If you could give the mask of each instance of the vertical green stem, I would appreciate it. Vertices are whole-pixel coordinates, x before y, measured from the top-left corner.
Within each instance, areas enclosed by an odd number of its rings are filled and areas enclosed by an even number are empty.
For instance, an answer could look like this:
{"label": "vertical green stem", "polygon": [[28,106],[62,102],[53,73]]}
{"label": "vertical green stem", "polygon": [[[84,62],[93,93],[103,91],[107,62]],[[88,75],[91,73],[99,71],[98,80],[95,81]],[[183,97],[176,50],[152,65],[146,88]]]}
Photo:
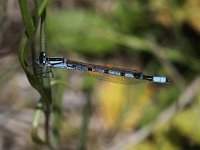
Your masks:
{"label": "vertical green stem", "polygon": [[[46,52],[46,41],[45,26],[46,14],[46,10],[44,10],[44,12],[42,14],[41,19],[40,34],[40,51],[42,52]],[[43,82],[43,87],[48,96],[48,101],[49,99],[48,104],[51,105],[52,105],[52,96],[51,91],[50,78],[42,78]],[[43,68],[43,72],[47,72],[48,70],[48,68]]]}
{"label": "vertical green stem", "polygon": [[[64,89],[65,87],[63,85],[59,84],[54,88],[56,89],[55,94],[56,92],[55,97],[56,101],[55,101],[52,114],[52,129],[51,144],[54,149],[58,149],[60,136],[60,132],[58,131],[60,131],[62,115],[62,109],[61,111],[62,105],[63,95]],[[60,73],[57,73],[58,77],[62,80],[65,80],[62,82],[66,82],[65,81],[66,76]]]}
{"label": "vertical green stem", "polygon": [[[49,135],[50,137],[49,133],[50,127],[49,129],[50,123],[50,117],[49,119],[51,111],[52,110],[48,109],[52,107],[52,97],[51,90],[50,79],[48,78],[42,78],[43,86],[44,89],[48,96],[48,102],[43,105],[49,105],[45,107],[45,133],[46,141],[49,145],[50,144],[49,141]],[[40,51],[41,51],[45,52],[46,50],[46,42],[45,27],[46,11],[46,9],[44,9],[44,10],[41,17],[40,35]],[[43,68],[43,70],[41,71],[46,72],[47,70],[47,68]]]}
{"label": "vertical green stem", "polygon": [[88,91],[87,96],[87,101],[84,108],[83,113],[83,119],[81,131],[80,136],[80,143],[79,150],[84,150],[88,149],[86,147],[88,132],[88,127],[90,119],[92,113],[92,109],[91,104],[90,95]]}
{"label": "vertical green stem", "polygon": [[36,61],[36,57],[35,46],[35,42],[33,38],[30,42],[32,43],[30,43],[31,47],[31,51],[32,55],[31,54],[32,58],[33,70],[34,75],[37,75],[37,70]]}

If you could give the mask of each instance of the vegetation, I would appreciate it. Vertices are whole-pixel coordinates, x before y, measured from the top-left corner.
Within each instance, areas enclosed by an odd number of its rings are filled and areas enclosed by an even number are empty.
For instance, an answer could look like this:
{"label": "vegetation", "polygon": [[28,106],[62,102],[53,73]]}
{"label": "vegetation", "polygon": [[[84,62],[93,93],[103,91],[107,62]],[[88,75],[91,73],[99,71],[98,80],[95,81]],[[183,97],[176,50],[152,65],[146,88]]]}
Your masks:
{"label": "vegetation", "polygon": [[[26,0],[18,0],[23,20],[25,31],[20,43],[19,56],[19,60],[31,86],[39,92],[41,98],[38,101],[32,123],[32,128],[31,132],[32,140],[41,147],[47,146],[52,149],[100,149],[119,150],[123,149],[138,150],[162,149],[163,150],[184,150],[200,149],[199,106],[200,98],[200,94],[199,90],[200,86],[200,50],[200,18],[200,4],[198,0],[171,1],[155,0],[148,1],[144,0],[113,0],[103,1],[77,0],[73,2],[63,1],[33,0],[30,6]],[[44,78],[40,73],[40,69],[36,63],[36,59],[40,51],[45,51],[51,56],[60,56],[74,59],[78,61],[83,60],[93,63],[109,64],[141,70],[147,74],[154,75],[159,74],[170,78],[172,84],[164,85],[159,85],[151,83],[139,83],[131,85],[123,85],[95,80],[87,76],[80,76],[78,71],[53,70],[55,78]],[[41,123],[43,127],[44,136],[41,135]],[[45,68],[43,72],[50,71]]]}

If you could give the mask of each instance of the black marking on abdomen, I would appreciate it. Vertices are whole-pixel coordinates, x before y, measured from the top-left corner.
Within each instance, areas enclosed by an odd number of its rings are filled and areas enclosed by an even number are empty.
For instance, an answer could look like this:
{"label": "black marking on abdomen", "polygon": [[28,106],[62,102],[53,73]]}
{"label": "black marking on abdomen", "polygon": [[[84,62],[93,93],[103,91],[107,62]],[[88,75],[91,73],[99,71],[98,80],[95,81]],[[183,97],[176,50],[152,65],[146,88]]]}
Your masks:
{"label": "black marking on abdomen", "polygon": [[144,80],[153,81],[153,76],[143,75],[144,79]]}
{"label": "black marking on abdomen", "polygon": [[134,78],[139,79],[141,79],[142,75],[142,73],[134,73]]}
{"label": "black marking on abdomen", "polygon": [[120,72],[120,76],[125,76],[125,72]]}
{"label": "black marking on abdomen", "polygon": [[88,71],[92,71],[92,68],[88,67]]}
{"label": "black marking on abdomen", "polygon": [[104,74],[105,73],[109,74],[109,70],[104,70]]}

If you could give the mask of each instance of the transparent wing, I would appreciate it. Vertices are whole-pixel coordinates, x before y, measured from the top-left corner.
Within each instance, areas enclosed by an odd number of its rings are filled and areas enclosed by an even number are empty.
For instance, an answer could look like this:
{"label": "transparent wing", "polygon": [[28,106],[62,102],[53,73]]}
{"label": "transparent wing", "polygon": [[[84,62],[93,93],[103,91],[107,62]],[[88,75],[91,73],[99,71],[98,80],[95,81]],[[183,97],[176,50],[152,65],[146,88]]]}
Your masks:
{"label": "transparent wing", "polygon": [[92,69],[97,71],[93,72],[95,71],[87,71],[87,74],[92,77],[94,77],[98,79],[110,82],[121,84],[133,84],[143,81],[139,79],[125,77],[116,75],[114,75],[106,73],[102,73],[101,71],[105,70],[109,70],[121,72],[139,73],[143,73],[142,72],[135,70],[123,68],[121,68],[110,66],[97,65],[85,63],[72,61],[70,60],[68,60],[68,64],[69,63],[81,66],[85,66],[89,68],[93,68]]}
{"label": "transparent wing", "polygon": [[128,78],[121,76],[112,75],[103,73],[95,72],[91,72],[87,71],[87,74],[92,77],[94,77],[101,80],[109,82],[111,82],[119,84],[134,84],[142,82],[144,80],[140,80],[133,78]]}
{"label": "transparent wing", "polygon": [[126,72],[124,71],[128,72],[141,73],[143,73],[141,71],[130,69],[115,67],[114,67],[110,65],[102,66],[104,65],[97,65],[86,63],[80,62],[69,60],[67,60],[68,63],[78,65],[85,66],[89,68],[93,68],[105,70],[114,70],[122,72]]}

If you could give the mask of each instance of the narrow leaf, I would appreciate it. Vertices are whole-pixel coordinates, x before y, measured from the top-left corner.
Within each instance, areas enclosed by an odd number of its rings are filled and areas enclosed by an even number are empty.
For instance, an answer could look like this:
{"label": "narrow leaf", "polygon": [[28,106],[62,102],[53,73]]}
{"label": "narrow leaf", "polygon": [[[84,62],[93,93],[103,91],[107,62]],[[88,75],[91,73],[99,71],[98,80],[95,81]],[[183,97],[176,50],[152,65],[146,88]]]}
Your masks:
{"label": "narrow leaf", "polygon": [[34,39],[35,34],[34,33],[35,31],[32,18],[28,9],[28,7],[27,0],[19,0],[19,3],[22,15],[23,20],[28,36],[31,40],[35,40]]}

